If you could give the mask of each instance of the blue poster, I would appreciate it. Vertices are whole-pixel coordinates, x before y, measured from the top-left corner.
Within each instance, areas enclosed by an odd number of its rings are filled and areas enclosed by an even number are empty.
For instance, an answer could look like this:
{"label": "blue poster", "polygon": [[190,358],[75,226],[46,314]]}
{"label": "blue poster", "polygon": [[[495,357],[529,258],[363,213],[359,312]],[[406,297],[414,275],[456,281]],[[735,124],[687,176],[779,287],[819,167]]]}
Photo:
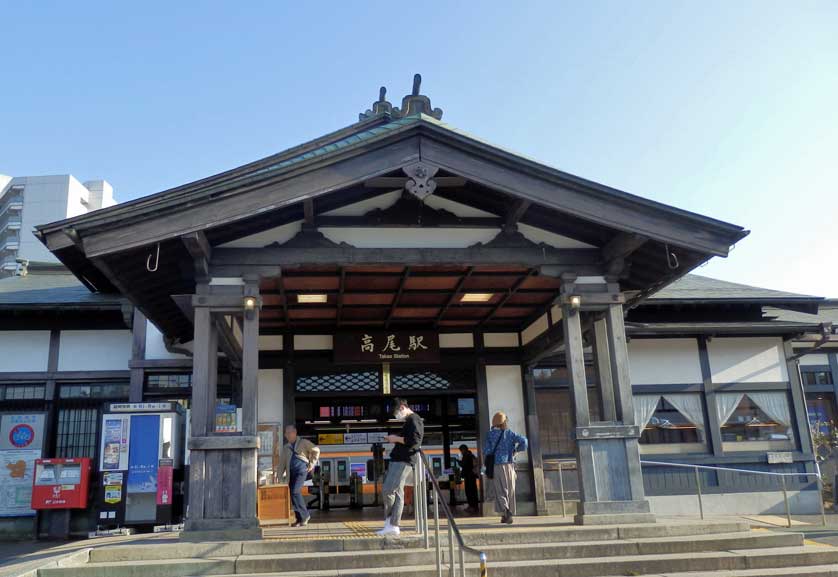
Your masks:
{"label": "blue poster", "polygon": [[157,476],[159,445],[159,415],[132,415],[131,420],[127,489],[128,493],[157,493]]}

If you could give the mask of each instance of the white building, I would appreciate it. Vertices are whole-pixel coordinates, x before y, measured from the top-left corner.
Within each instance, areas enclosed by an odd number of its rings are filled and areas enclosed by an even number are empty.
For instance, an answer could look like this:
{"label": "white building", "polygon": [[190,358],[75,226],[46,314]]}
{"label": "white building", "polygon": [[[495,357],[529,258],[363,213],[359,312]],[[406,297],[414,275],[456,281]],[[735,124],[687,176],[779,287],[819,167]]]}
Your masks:
{"label": "white building", "polygon": [[12,177],[0,174],[0,277],[15,274],[19,267],[18,260],[45,262],[57,262],[56,258],[31,232],[35,225],[80,215],[115,204],[112,187],[106,180],[95,180],[80,182],[72,175],[63,175]]}

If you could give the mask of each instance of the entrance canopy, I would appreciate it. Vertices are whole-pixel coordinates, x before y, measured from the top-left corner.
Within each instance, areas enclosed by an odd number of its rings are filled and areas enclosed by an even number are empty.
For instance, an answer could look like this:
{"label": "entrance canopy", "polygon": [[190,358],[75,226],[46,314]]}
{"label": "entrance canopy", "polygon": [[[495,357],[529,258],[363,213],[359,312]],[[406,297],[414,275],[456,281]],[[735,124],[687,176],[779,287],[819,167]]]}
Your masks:
{"label": "entrance canopy", "polygon": [[126,294],[170,339],[192,340],[192,321],[172,296],[196,293],[196,283],[222,283],[245,276],[259,279],[262,304],[261,327],[283,330],[318,327],[416,325],[473,329],[492,326],[519,331],[548,310],[559,292],[561,274],[604,278],[619,283],[631,305],[714,256],[726,256],[732,244],[748,234],[743,228],[645,199],[574,176],[488,144],[441,122],[442,112],[420,93],[419,78],[399,109],[386,101],[384,94],[351,126],[253,163],[179,187],[85,215],[37,227],[37,234],[50,250],[93,291]]}

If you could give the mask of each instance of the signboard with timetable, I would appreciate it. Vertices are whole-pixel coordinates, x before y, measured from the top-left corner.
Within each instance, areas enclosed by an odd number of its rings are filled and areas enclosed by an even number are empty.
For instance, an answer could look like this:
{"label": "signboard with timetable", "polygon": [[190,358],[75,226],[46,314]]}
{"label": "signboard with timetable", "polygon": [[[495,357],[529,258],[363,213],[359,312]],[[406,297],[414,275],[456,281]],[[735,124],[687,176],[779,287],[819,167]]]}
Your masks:
{"label": "signboard with timetable", "polygon": [[336,363],[374,364],[385,363],[438,363],[440,359],[438,333],[430,331],[363,331],[339,333],[334,336],[334,359]]}

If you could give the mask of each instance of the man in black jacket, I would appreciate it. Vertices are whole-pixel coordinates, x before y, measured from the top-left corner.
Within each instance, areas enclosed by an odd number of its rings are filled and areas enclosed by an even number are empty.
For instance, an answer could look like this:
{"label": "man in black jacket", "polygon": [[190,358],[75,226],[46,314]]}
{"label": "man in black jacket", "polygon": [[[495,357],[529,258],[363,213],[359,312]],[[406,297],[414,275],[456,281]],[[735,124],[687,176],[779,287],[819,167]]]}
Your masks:
{"label": "man in black jacket", "polygon": [[381,536],[397,536],[401,533],[399,527],[404,505],[404,486],[412,468],[419,457],[418,453],[423,439],[424,431],[424,424],[422,419],[410,409],[406,400],[401,398],[394,398],[394,417],[405,422],[400,435],[388,435],[387,441],[395,445],[390,454],[390,464],[382,486],[382,493],[385,510],[385,527],[376,533]]}

